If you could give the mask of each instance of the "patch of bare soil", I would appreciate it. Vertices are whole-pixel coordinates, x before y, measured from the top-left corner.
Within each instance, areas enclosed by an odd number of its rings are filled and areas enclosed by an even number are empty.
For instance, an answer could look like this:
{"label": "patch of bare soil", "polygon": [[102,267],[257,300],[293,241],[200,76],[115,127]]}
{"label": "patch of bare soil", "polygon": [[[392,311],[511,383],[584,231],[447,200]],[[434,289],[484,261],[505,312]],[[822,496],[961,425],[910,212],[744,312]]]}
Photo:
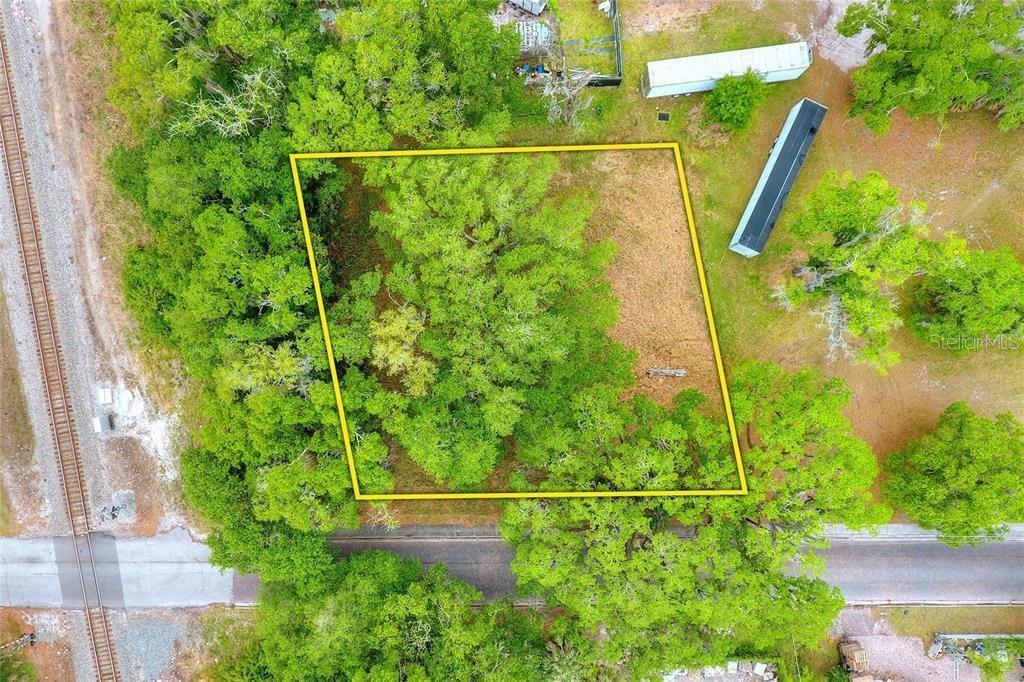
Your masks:
{"label": "patch of bare soil", "polygon": [[37,681],[63,682],[74,679],[73,658],[69,639],[64,629],[63,619],[58,611],[3,608],[0,611],[0,644],[4,644],[27,632],[35,632],[37,637],[35,644],[22,650],[28,661],[33,665]]}
{"label": "patch of bare soil", "polygon": [[816,0],[816,6],[812,21],[812,29],[807,39],[820,56],[831,62],[844,71],[849,71],[864,64],[867,60],[865,54],[871,31],[863,31],[849,38],[839,34],[836,27],[854,0]]}
{"label": "patch of bare soil", "polygon": [[[615,295],[621,302],[619,319],[609,335],[639,354],[634,372],[638,383],[631,393],[646,395],[667,407],[678,392],[693,387],[708,397],[710,404],[721,408],[721,391],[694,253],[673,155],[669,151],[606,152],[595,156],[596,209],[589,223],[589,236],[595,239],[612,239],[618,250],[606,273]],[[685,377],[647,376],[650,368],[684,369]]]}
{"label": "patch of bare soil", "polygon": [[[501,517],[503,503],[489,500],[398,500],[388,502],[387,506],[394,519],[401,526],[434,525],[446,525],[469,526],[497,524]],[[367,525],[384,526],[383,518],[371,505],[365,505],[362,516],[362,523]],[[496,488],[484,487],[488,490],[503,490],[507,488],[506,483],[500,483]],[[432,492],[436,492],[438,488],[435,483]]]}
{"label": "patch of bare soil", "polygon": [[28,532],[44,532],[47,526],[40,505],[43,496],[38,472],[33,456],[34,440],[17,362],[17,356],[2,289],[0,289],[0,473],[0,535],[16,535]]}
{"label": "patch of bare soil", "polygon": [[152,536],[159,532],[164,512],[160,494],[148,494],[148,490],[158,486],[159,477],[156,464],[136,438],[126,437],[107,438],[109,457],[106,470],[109,486],[115,493],[109,504],[102,509],[105,518],[115,522],[132,536]]}
{"label": "patch of bare soil", "polygon": [[695,18],[711,11],[717,6],[722,4],[723,0],[641,0],[635,3],[623,3],[620,12],[624,28],[630,32],[643,33],[654,33],[667,29],[678,28]]}

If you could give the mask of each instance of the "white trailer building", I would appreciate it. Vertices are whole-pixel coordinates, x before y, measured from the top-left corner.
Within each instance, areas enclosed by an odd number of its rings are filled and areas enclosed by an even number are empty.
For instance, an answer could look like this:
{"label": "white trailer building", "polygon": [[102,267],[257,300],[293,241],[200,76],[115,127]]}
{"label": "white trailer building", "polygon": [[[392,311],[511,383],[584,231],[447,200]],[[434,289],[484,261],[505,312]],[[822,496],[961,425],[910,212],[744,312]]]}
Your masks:
{"label": "white trailer building", "polygon": [[811,48],[805,41],[785,44],[648,62],[642,84],[644,96],[649,98],[687,94],[712,90],[720,78],[727,76],[738,76],[750,71],[760,74],[767,83],[796,79],[809,67],[813,59]]}

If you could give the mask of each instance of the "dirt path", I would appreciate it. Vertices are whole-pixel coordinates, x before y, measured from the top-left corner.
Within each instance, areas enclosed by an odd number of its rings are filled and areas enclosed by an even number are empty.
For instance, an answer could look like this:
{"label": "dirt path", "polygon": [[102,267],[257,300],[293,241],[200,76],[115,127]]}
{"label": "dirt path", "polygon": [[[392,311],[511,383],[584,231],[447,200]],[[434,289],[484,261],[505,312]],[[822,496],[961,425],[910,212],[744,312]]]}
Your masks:
{"label": "dirt path", "polygon": [[42,490],[39,471],[33,458],[34,440],[18,369],[16,348],[3,292],[0,287],[0,406],[0,535],[44,534],[46,529],[46,515],[41,513]]}

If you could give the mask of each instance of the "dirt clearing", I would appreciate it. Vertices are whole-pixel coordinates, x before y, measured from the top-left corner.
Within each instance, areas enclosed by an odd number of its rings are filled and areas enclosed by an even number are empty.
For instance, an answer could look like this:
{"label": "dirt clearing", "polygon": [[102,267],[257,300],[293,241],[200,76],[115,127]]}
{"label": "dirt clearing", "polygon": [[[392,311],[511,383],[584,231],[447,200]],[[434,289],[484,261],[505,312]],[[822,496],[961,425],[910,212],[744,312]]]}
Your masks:
{"label": "dirt clearing", "polygon": [[23,634],[34,632],[37,639],[35,644],[21,650],[25,657],[33,667],[37,680],[60,682],[75,679],[70,637],[68,633],[68,620],[66,615],[56,610],[42,609],[25,609],[3,608],[0,612],[0,644],[5,644]]}
{"label": "dirt clearing", "polygon": [[[935,238],[954,232],[967,238],[973,248],[993,249],[1005,244],[1024,259],[1024,235],[1018,218],[1024,211],[1024,132],[1001,132],[990,112],[951,113],[943,123],[932,117],[913,119],[895,110],[891,132],[879,138],[858,119],[848,118],[850,75],[826,55],[795,81],[773,85],[750,130],[717,147],[702,149],[681,136],[695,210],[726,367],[747,356],[774,361],[790,368],[813,365],[848,382],[854,397],[847,411],[856,434],[867,441],[881,459],[931,429],[942,410],[955,400],[964,400],[985,416],[1007,411],[1024,420],[1024,353],[987,347],[964,356],[926,346],[904,329],[893,334],[893,347],[903,359],[883,377],[870,367],[827,359],[824,335],[812,308],[788,314],[774,307],[769,297],[772,285],[787,278],[806,246],[789,234],[787,223],[828,171],[850,172],[859,177],[875,169],[900,191],[901,202],[925,202]],[[728,251],[728,243],[787,112],[803,96],[828,105],[829,112],[764,254],[750,261]],[[762,20],[760,42],[811,35],[833,25],[842,3],[785,6],[779,2],[756,14],[730,6],[702,17],[700,36],[732,31],[731,27]],[[693,106],[673,101],[669,106]]]}
{"label": "dirt clearing", "polygon": [[[1017,218],[1024,210],[1024,134],[999,132],[990,116],[983,112],[952,115],[943,127],[933,118],[911,120],[896,111],[891,133],[879,139],[858,120],[846,119],[849,79],[837,66],[825,62],[816,64],[793,86],[794,94],[770,104],[773,110],[763,115],[771,121],[780,120],[796,97],[808,96],[831,107],[766,253],[752,262],[725,252],[721,244],[712,247],[720,254],[710,266],[712,301],[730,306],[720,310],[726,329],[726,358],[753,355],[794,367],[810,364],[847,381],[854,395],[848,413],[857,435],[868,442],[881,459],[932,428],[939,414],[952,402],[963,399],[985,416],[1007,411],[1024,420],[1024,356],[1019,351],[984,348],[964,356],[926,346],[904,328],[893,334],[893,346],[902,360],[884,376],[867,366],[826,359],[824,333],[810,309],[788,314],[773,310],[767,296],[770,284],[785,279],[797,262],[802,245],[789,235],[786,224],[827,171],[852,172],[858,177],[871,170],[879,170],[900,193],[901,202],[926,202],[935,238],[954,232],[967,238],[973,248],[992,249],[1004,244],[1024,258],[1024,237]],[[742,159],[768,150],[778,130],[767,121],[739,148],[722,149],[717,163],[709,156],[702,165],[714,178],[699,181],[697,223],[720,226],[715,239],[725,243],[757,177],[752,174],[738,183],[725,173]],[[766,330],[757,339],[744,335],[740,319]]]}
{"label": "dirt clearing", "polygon": [[[629,394],[643,394],[668,407],[678,391],[691,388],[702,391],[718,414],[722,410],[721,389],[674,157],[670,151],[639,151],[635,152],[604,152],[594,155],[592,167],[582,175],[595,190],[595,211],[589,222],[588,236],[595,240],[611,239],[617,246],[616,254],[608,269],[607,278],[621,304],[619,319],[609,335],[639,355],[633,371],[638,384]],[[647,376],[649,368],[685,369],[685,377]]]}

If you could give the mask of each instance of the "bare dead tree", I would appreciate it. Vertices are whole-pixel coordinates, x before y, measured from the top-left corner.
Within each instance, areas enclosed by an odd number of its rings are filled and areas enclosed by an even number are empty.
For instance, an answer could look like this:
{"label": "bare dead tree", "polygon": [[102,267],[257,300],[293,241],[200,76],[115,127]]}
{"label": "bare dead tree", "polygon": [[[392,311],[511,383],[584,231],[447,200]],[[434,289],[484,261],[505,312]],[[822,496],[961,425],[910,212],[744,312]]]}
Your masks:
{"label": "bare dead tree", "polygon": [[845,357],[852,357],[853,353],[845,337],[848,316],[842,305],[839,293],[832,291],[825,305],[817,311],[822,324],[827,330],[828,360],[836,360],[840,354]]}
{"label": "bare dead tree", "polygon": [[776,305],[786,312],[791,312],[794,310],[794,306],[788,290],[784,284],[779,283],[774,286],[770,294],[770,299],[775,302]]}
{"label": "bare dead tree", "polygon": [[207,80],[205,88],[212,97],[200,97],[184,103],[185,115],[177,119],[170,128],[170,135],[188,134],[208,124],[224,137],[238,137],[247,134],[251,128],[262,126],[270,122],[279,110],[279,97],[284,88],[284,84],[273,70],[261,68],[243,75],[236,92],[232,93],[214,81]]}
{"label": "bare dead tree", "polygon": [[591,72],[578,69],[565,68],[553,74],[544,83],[543,93],[548,100],[548,123],[564,122],[575,126],[579,125],[578,115],[587,108],[593,101],[593,96],[584,93],[586,88],[595,75]]}
{"label": "bare dead tree", "polygon": [[388,530],[396,530],[401,525],[389,504],[385,501],[371,503],[371,513],[368,520],[370,525],[378,526],[382,526]]}

